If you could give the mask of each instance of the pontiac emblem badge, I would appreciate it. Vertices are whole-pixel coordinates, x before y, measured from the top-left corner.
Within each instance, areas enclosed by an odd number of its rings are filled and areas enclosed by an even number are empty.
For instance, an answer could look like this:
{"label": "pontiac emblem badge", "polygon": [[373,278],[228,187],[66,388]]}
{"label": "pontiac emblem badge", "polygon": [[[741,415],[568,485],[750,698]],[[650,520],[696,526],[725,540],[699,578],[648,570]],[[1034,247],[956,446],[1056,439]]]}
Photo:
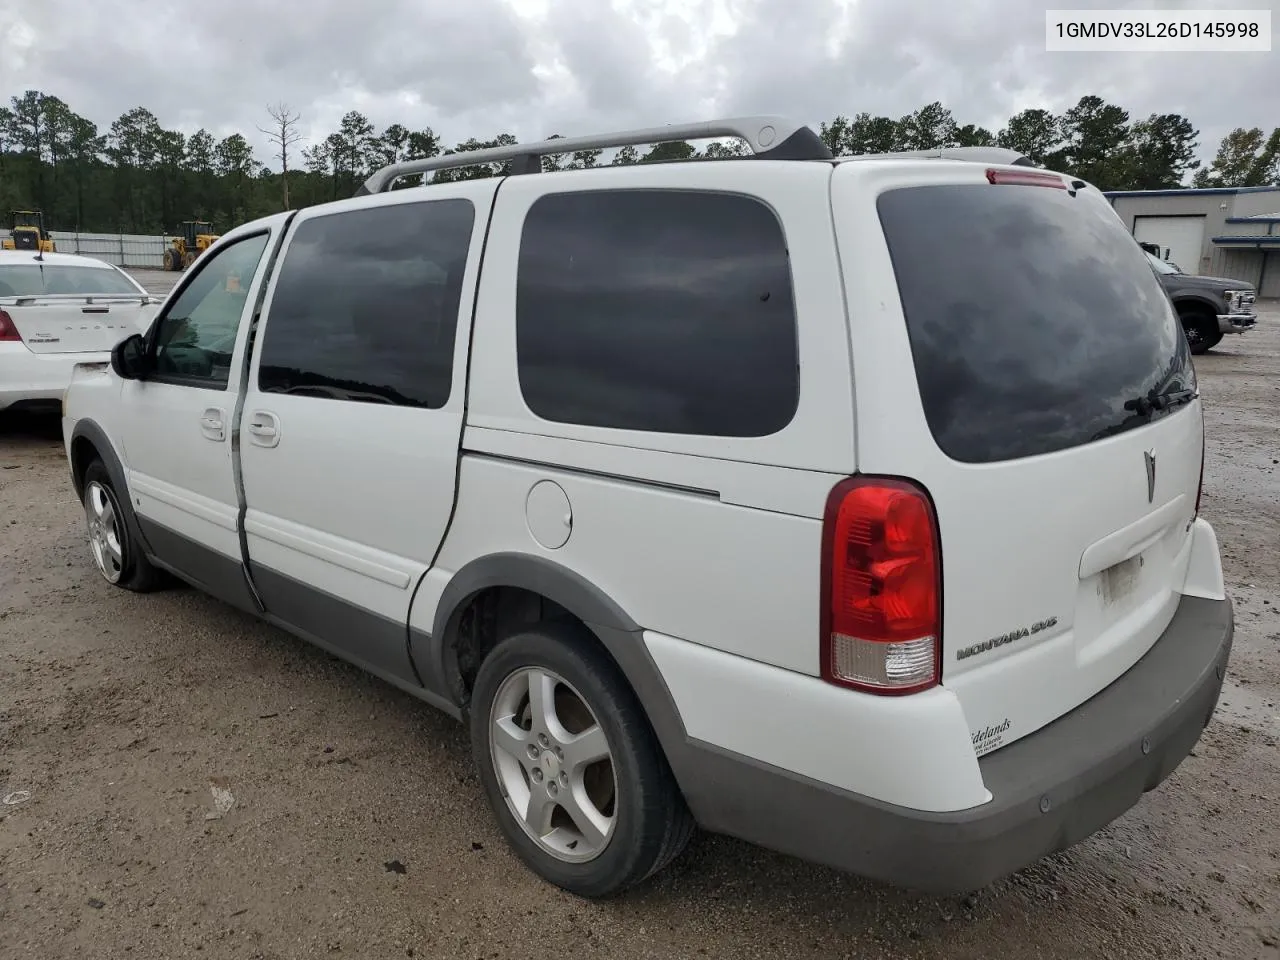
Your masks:
{"label": "pontiac emblem badge", "polygon": [[1145,451],[1144,454],[1147,482],[1148,498],[1149,503],[1153,502],[1156,476],[1156,459],[1153,451]]}

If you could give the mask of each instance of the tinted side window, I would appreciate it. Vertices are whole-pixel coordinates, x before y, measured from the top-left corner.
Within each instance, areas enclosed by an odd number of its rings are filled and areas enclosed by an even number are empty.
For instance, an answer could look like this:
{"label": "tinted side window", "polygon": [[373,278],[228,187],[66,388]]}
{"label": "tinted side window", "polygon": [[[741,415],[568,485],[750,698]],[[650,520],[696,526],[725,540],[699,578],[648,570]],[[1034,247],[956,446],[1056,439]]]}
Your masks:
{"label": "tinted side window", "polygon": [[447,199],[362,209],[318,217],[299,225],[284,257],[265,327],[259,370],[259,387],[262,391],[430,408],[442,407],[450,396],[454,345],[462,283],[474,222],[474,206],[466,199]]}
{"label": "tinted side window", "polygon": [[247,299],[248,290],[268,241],[268,235],[264,233],[244,238],[227,246],[197,267],[198,271],[189,284],[168,307],[154,331],[155,371],[159,378],[221,388],[227,386],[235,341]]}
{"label": "tinted side window", "polygon": [[518,268],[516,318],[519,381],[526,403],[537,416],[553,421],[610,428],[732,437],[765,436],[786,427],[797,410],[799,391],[797,330],[788,253],[781,226],[772,210],[756,199],[732,194],[663,190],[587,191],[542,197],[529,210],[522,236]]}

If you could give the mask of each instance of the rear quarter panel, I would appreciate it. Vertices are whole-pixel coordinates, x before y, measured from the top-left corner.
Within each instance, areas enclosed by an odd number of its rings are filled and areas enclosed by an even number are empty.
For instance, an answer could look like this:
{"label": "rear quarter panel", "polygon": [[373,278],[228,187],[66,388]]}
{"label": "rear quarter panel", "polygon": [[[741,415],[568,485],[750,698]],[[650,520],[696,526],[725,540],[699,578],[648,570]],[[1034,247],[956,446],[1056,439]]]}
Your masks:
{"label": "rear quarter panel", "polygon": [[[413,626],[430,631],[441,593],[454,572],[478,557],[499,552],[526,552],[565,565],[604,592],[641,626],[670,636],[804,673],[817,675],[821,516],[828,490],[854,467],[853,411],[843,293],[832,236],[828,164],[745,161],[710,164],[673,164],[509,178],[498,193],[482,272],[475,316],[467,419],[455,516],[441,552],[418,594],[412,613]],[[792,422],[771,436],[756,438],[699,437],[554,423],[536,417],[523,400],[516,362],[515,311],[517,267],[524,219],[535,200],[551,192],[640,188],[746,193],[773,208],[786,237],[796,306],[800,373],[800,403]],[[560,486],[570,504],[571,532],[563,546],[548,548],[533,536],[527,503],[533,487],[544,480]]]}

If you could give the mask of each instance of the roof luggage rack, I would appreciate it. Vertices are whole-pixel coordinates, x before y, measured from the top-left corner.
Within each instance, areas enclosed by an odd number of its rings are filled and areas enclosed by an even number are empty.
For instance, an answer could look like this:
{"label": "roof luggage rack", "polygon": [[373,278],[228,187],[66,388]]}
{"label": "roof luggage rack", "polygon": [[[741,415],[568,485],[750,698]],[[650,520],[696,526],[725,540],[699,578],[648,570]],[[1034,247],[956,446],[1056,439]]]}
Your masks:
{"label": "roof luggage rack", "polygon": [[400,177],[444,169],[472,166],[495,162],[511,161],[510,173],[514,175],[541,172],[541,156],[672,141],[733,136],[744,140],[757,159],[826,160],[834,159],[832,152],[811,128],[782,117],[758,116],[725,119],[526,143],[401,162],[383,167],[373,173],[356,192],[355,196],[383,193]]}
{"label": "roof luggage rack", "polygon": [[[439,170],[481,165],[486,163],[509,162],[509,175],[540,173],[542,156],[682,140],[736,137],[746,142],[755,159],[804,160],[834,160],[836,156],[810,127],[779,116],[754,116],[672,125],[571,138],[561,138],[451,154],[390,164],[375,171],[355,192],[355,197],[385,192],[402,177]],[[865,158],[896,158],[919,157],[1031,166],[1037,165],[1018,151],[996,147],[946,147],[936,149],[861,155]]]}

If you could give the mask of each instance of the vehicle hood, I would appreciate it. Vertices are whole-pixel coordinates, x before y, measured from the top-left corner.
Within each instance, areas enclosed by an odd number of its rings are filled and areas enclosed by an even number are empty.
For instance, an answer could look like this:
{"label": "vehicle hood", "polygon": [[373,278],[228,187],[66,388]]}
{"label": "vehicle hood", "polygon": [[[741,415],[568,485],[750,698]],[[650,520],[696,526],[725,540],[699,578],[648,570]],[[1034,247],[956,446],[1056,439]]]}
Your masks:
{"label": "vehicle hood", "polygon": [[1244,281],[1226,278],[1181,274],[1161,275],[1160,280],[1168,287],[1184,290],[1197,290],[1217,292],[1222,292],[1240,290],[1253,292],[1254,288],[1252,284]]}

